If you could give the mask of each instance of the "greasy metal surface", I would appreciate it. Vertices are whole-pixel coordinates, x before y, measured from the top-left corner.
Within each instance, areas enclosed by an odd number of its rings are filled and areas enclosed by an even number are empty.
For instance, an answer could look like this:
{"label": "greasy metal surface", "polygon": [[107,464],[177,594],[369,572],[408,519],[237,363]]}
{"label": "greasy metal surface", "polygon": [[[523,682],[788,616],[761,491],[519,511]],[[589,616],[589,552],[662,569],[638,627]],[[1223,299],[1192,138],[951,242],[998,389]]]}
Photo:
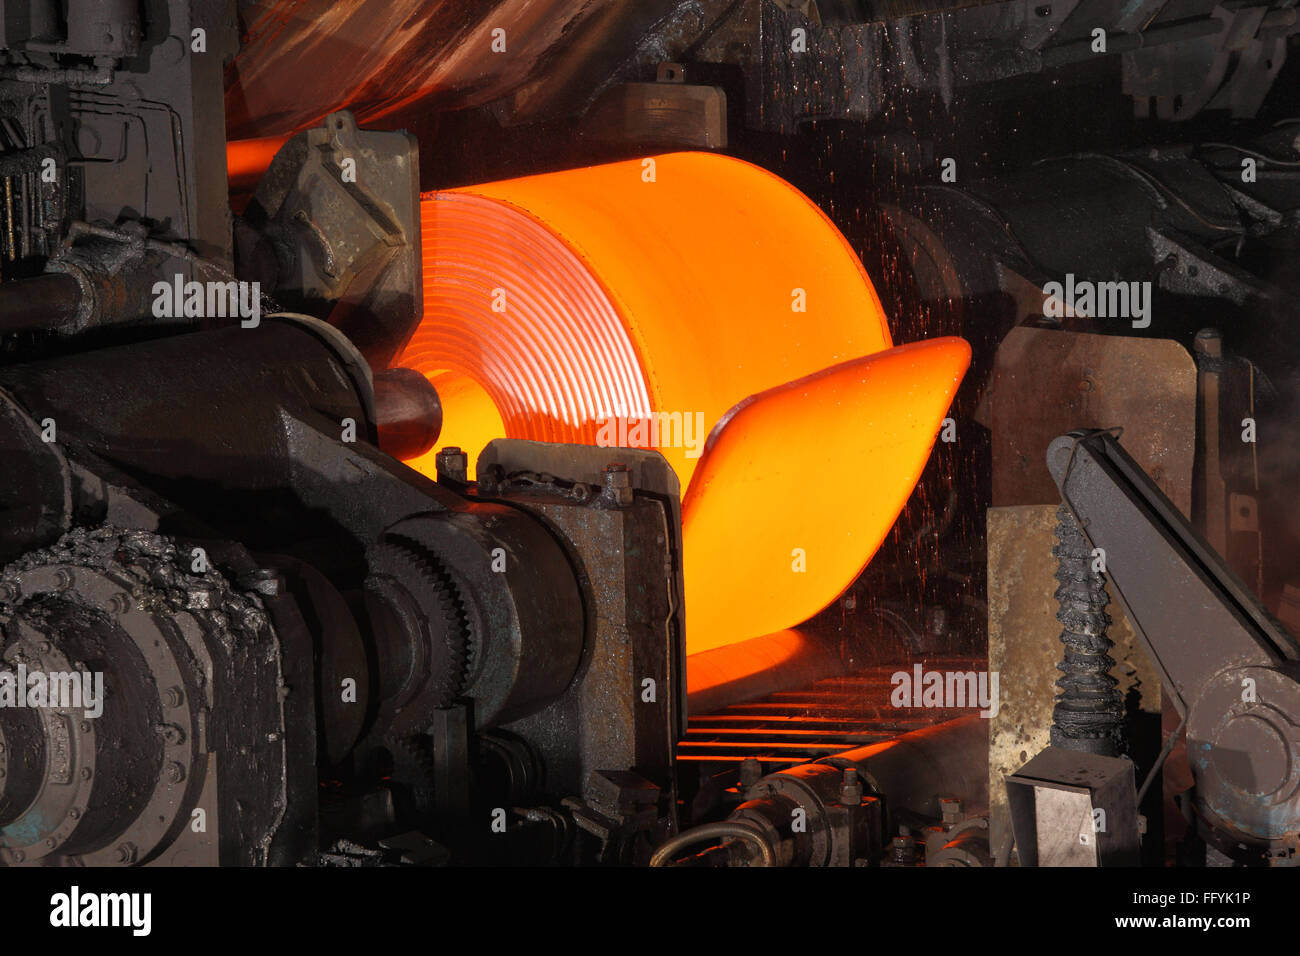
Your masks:
{"label": "greasy metal surface", "polygon": [[274,296],[284,309],[324,317],[347,334],[375,370],[386,369],[406,344],[422,315],[423,286],[420,280],[420,220],[417,141],[409,133],[359,131],[351,113],[342,110],[326,117],[323,125],[293,137],[277,152],[243,215],[237,252],[241,275],[261,280],[263,291]]}
{"label": "greasy metal surface", "polygon": [[853,767],[871,792],[881,795],[886,803],[886,825],[892,832],[904,815],[901,811],[933,818],[942,817],[941,797],[958,797],[970,813],[983,813],[988,804],[985,773],[988,721],[977,713],[968,713],[905,734],[887,742],[867,745],[826,758],[821,761],[841,769]]}
{"label": "greasy metal surface", "polygon": [[[999,673],[1002,696],[1000,712],[991,718],[988,763],[990,802],[990,844],[1000,846],[1009,829],[1003,780],[1048,746],[1058,662],[1061,656],[1054,592],[1056,585],[1051,549],[1055,542],[1056,508],[1052,504],[988,509],[988,596],[989,606],[988,669]],[[1110,652],[1117,662],[1111,673],[1120,681],[1118,688],[1126,699],[1134,699],[1138,709],[1152,718],[1162,710],[1159,676],[1124,614],[1114,612],[1108,633],[1114,645]]]}
{"label": "greasy metal surface", "polygon": [[1056,578],[1059,583],[1055,596],[1061,605],[1056,615],[1063,628],[1060,637],[1065,653],[1057,668],[1061,673],[1057,685],[1061,692],[1053,707],[1052,745],[1059,748],[1115,756],[1123,751],[1123,698],[1110,671],[1116,662],[1109,654],[1113,645],[1106,632],[1112,620],[1105,610],[1108,600],[1105,575],[1097,567],[1097,558],[1068,507],[1058,508],[1057,544],[1052,549],[1057,562]]}
{"label": "greasy metal surface", "polygon": [[693,149],[724,149],[727,145],[727,99],[723,88],[684,82],[685,70],[681,64],[662,64],[658,81],[653,83],[627,83],[610,90],[583,118],[583,127],[594,139]]}
{"label": "greasy metal surface", "polygon": [[69,528],[72,510],[72,478],[62,452],[57,443],[41,441],[43,425],[0,389],[0,459],[8,463],[0,473],[0,563],[7,563],[29,549],[47,546]]}
{"label": "greasy metal surface", "polygon": [[376,373],[374,377],[374,398],[377,438],[380,449],[390,455],[399,458],[422,455],[434,447],[440,434],[442,423],[442,410],[439,397],[427,378],[410,369],[394,368]]}
{"label": "greasy metal surface", "polygon": [[1124,445],[1184,513],[1191,513],[1192,456],[1195,445],[1196,371],[1191,356],[1175,341],[1020,328],[1013,329],[999,346],[987,401],[989,426],[993,434],[993,506],[1059,503],[1060,495],[1042,461],[1049,443],[1063,432],[1075,428],[1124,427]]}
{"label": "greasy metal surface", "polygon": [[[162,237],[188,243],[193,251],[228,268],[231,261],[231,223],[223,152],[226,134],[221,75],[222,61],[236,51],[233,5],[227,0],[167,0],[151,3],[138,56],[124,59],[112,83],[92,89],[74,88],[53,97],[53,121],[73,124],[72,141],[63,144],[69,155],[80,160],[77,170],[84,183],[84,209],[73,217],[114,223],[123,218],[149,218]],[[192,30],[204,30],[205,54],[190,55]],[[58,116],[60,96],[66,97],[68,119]],[[61,183],[74,171],[70,167],[60,172]]]}
{"label": "greasy metal surface", "polygon": [[[776,866],[864,866],[877,861],[880,834],[890,835],[905,821],[916,822],[916,816],[949,819],[941,809],[942,799],[955,797],[978,813],[988,804],[984,785],[983,754],[986,747],[986,723],[975,713],[955,718],[932,712],[938,723],[845,750],[812,763],[797,760],[793,766],[780,767],[781,759],[765,758],[775,766],[772,772],[744,788],[744,801],[729,818],[757,828],[774,852]],[[807,824],[803,830],[792,825],[796,808],[803,810]],[[970,664],[958,661],[933,663]]]}
{"label": "greasy metal surface", "polygon": [[[683,719],[681,559],[675,476],[659,454],[621,449],[616,459],[629,469],[612,474],[604,469],[611,459],[610,449],[497,440],[479,459],[480,474],[505,476],[485,488],[480,476],[479,495],[508,501],[541,517],[564,542],[582,585],[587,615],[581,666],[568,691],[547,708],[506,726],[545,754],[548,789],[586,796],[592,773],[635,769],[666,793],[673,793],[673,746]],[[616,479],[624,481],[625,496],[614,495]]]}
{"label": "greasy metal surface", "polygon": [[[314,836],[313,776],[310,684],[301,681],[301,666],[282,657],[305,650],[300,643],[286,644],[259,595],[237,590],[216,569],[191,574],[188,548],[148,531],[75,529],[48,550],[32,552],[3,570],[0,615],[6,663],[105,671],[103,713],[92,723],[74,712],[42,712],[47,752],[62,751],[66,763],[46,762],[46,780],[35,800],[0,830],[0,861],[10,865],[50,858],[66,865],[119,865],[145,862],[168,847],[189,824],[204,790],[211,761],[220,761],[219,800],[205,804],[209,826],[221,836],[221,862],[232,866],[283,863],[304,853]],[[309,757],[305,762],[289,750],[288,733]],[[292,702],[281,691],[292,683],[299,692]]]}
{"label": "greasy metal surface", "polygon": [[[445,707],[457,688],[457,682],[443,684],[439,666],[465,667],[464,695],[474,701],[475,729],[498,726],[534,713],[548,706],[568,688],[583,657],[586,614],[579,584],[562,544],[540,523],[520,509],[484,501],[453,511],[413,515],[385,529],[383,542],[402,542],[420,565],[417,579],[400,578],[418,603],[426,625],[409,629],[401,646],[421,648],[430,640],[446,646],[448,653],[429,647],[429,672],[414,674],[422,690],[406,707],[400,694],[381,713],[402,733],[419,732],[431,722],[430,707]],[[453,641],[468,642],[453,656]],[[419,660],[410,669],[420,671]]]}
{"label": "greasy metal surface", "polygon": [[687,690],[685,678],[685,613],[681,542],[680,486],[676,474],[664,458],[657,453],[621,448],[615,458],[610,458],[610,450],[545,443],[507,440],[491,442],[479,458],[478,466],[486,470],[496,465],[504,475],[522,471],[539,472],[581,482],[594,490],[605,481],[604,467],[615,459],[627,468],[629,486],[657,499],[664,511],[667,530],[665,536],[666,557],[671,566],[668,577],[673,609],[664,639],[669,651],[668,671],[672,688],[672,712],[668,721],[668,734],[673,741],[684,731],[687,712]]}

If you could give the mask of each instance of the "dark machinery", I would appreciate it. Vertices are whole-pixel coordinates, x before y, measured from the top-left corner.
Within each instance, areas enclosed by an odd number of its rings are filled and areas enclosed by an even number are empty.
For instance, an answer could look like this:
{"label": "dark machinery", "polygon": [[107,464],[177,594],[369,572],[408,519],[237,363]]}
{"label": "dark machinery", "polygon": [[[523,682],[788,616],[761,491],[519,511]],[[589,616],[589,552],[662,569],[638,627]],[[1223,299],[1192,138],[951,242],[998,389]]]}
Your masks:
{"label": "dark machinery", "polygon": [[[271,316],[258,327],[196,333],[5,369],[5,511],[22,512],[33,472],[49,477],[29,523],[6,525],[6,570],[0,606],[8,666],[106,673],[105,721],[83,720],[70,710],[0,709],[5,768],[2,828],[5,861],[284,863],[312,857],[326,821],[317,815],[317,763],[340,790],[325,812],[347,814],[350,787],[388,775],[411,820],[457,820],[464,840],[490,836],[492,807],[512,808],[544,791],[604,798],[587,783],[608,770],[649,809],[624,836],[672,824],[671,758],[680,720],[680,545],[676,481],[659,456],[644,452],[612,465],[600,449],[532,448],[506,442],[488,449],[479,465],[492,481],[466,485],[464,456],[450,450],[440,484],[405,469],[376,449],[375,397],[367,366],[344,338],[315,319]],[[41,443],[39,422],[54,422],[60,440]],[[94,408],[69,399],[90,390],[104,399]],[[628,560],[612,567],[605,555],[624,548]],[[466,816],[482,806],[480,835]],[[645,696],[646,680],[664,691]]]}
{"label": "dark machinery", "polygon": [[[642,4],[435,0],[343,5],[326,0],[30,0],[0,3],[0,864],[7,866],[568,864],[989,867],[1011,860],[1012,834],[995,839],[990,722],[964,708],[914,717],[889,705],[888,671],[946,657],[989,660],[986,512],[1064,499],[1056,551],[1065,648],[1054,715],[1013,728],[1048,749],[1018,757],[1005,787],[1019,865],[1135,863],[1149,854],[1154,780],[1185,732],[1194,863],[1293,864],[1300,823],[1298,646],[1263,606],[1300,608],[1285,546],[1267,561],[1259,516],[1290,484],[1261,487],[1255,453],[1226,439],[1242,405],[1274,397],[1278,433],[1300,388],[1293,335],[1300,157],[1295,111],[1273,104],[1300,21],[1289,3],[871,0],[654,0]],[[648,148],[728,148],[801,186],[841,227],[880,285],[897,332],[958,332],[976,344],[977,373],[957,398],[952,426],[889,545],[807,638],[747,648],[775,662],[700,697],[688,723],[679,481],[656,452],[501,440],[470,456],[441,447],[436,482],[399,463],[438,446],[442,403],[424,375],[391,367],[423,313],[420,190],[639,155]],[[1099,412],[1119,377],[1134,410],[1167,385],[1106,364],[1133,331],[1185,345],[1195,420],[1159,451],[1166,492],[1177,464],[1195,491],[1181,513],[1112,436],[1089,432],[1058,439],[1064,415]],[[1150,657],[1181,725],[1143,758],[1109,656],[1108,582]],[[1047,288],[1079,281],[1146,285],[1146,307],[1121,316],[1060,304]],[[270,137],[263,163],[227,169],[227,123],[234,138]],[[995,112],[1036,126],[1029,154],[988,133]],[[1059,95],[1104,112],[1036,141],[1060,117]],[[834,494],[853,507],[853,476],[833,474],[823,489],[780,488],[781,495]]]}
{"label": "dark machinery", "polygon": [[[1296,725],[1300,713],[1300,689],[1296,682],[1300,648],[1110,434],[1102,433],[1068,435],[1050,445],[1047,461],[1068,510],[1091,545],[1104,550],[1106,570],[1125,612],[1158,670],[1186,729],[1188,756],[1195,783],[1191,796],[1200,836],[1225,857],[1243,862],[1292,863],[1300,820]],[[1054,744],[1096,752],[1073,719]]]}

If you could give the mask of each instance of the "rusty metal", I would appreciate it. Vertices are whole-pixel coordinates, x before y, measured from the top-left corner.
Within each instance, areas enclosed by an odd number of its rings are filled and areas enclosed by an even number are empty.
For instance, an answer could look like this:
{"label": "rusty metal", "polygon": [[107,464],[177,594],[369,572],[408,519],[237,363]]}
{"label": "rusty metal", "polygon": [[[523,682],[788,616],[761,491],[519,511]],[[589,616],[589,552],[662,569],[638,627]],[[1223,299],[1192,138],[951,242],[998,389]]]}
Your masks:
{"label": "rusty metal", "polygon": [[240,272],[258,278],[264,291],[290,310],[324,317],[347,334],[376,371],[387,368],[406,344],[423,313],[417,142],[406,132],[359,131],[350,112],[328,114],[322,125],[291,138],[276,154],[245,211],[236,247]]}
{"label": "rusty metal", "polygon": [[1296,852],[1295,835],[1300,819],[1300,767],[1292,729],[1300,713],[1300,686],[1293,677],[1300,646],[1275,620],[1110,434],[1075,432],[1052,443],[1046,460],[1063,498],[1082,525],[1091,545],[1105,550],[1107,569],[1124,610],[1161,672],[1162,684],[1186,722],[1188,747],[1195,782],[1194,803],[1204,838],[1227,856],[1249,862],[1290,862]]}
{"label": "rusty metal", "polygon": [[1139,827],[1133,765],[1128,759],[1049,747],[1005,780],[1020,866],[1135,866],[1139,861]]}
{"label": "rusty metal", "polygon": [[1196,378],[1193,360],[1177,342],[1020,327],[1012,330],[1000,345],[986,403],[988,424],[993,434],[993,505],[1058,504],[1060,495],[1041,463],[1046,449],[1056,436],[1072,428],[1097,428],[1124,424],[1126,448],[1186,515],[1191,513],[1191,482],[1196,413]]}

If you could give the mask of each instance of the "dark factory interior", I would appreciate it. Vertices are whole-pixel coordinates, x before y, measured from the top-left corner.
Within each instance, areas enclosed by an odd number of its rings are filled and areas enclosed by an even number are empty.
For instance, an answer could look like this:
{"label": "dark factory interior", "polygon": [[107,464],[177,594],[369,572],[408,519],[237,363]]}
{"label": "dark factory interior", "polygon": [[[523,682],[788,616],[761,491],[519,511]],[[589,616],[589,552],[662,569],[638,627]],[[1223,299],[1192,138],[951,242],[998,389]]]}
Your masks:
{"label": "dark factory interior", "polygon": [[1245,868],[1295,865],[1300,826],[1300,242],[1300,8],[1284,0],[1,0],[0,37],[0,863],[7,867],[704,867]]}

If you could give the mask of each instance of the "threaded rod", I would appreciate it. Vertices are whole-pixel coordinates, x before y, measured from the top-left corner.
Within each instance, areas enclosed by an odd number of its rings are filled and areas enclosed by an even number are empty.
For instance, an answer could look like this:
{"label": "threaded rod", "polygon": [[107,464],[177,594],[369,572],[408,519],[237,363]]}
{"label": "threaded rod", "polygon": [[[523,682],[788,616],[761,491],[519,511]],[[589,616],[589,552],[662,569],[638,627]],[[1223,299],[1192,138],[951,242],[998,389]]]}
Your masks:
{"label": "threaded rod", "polygon": [[1064,504],[1058,509],[1057,545],[1052,548],[1058,562],[1056,599],[1061,604],[1056,617],[1064,627],[1059,639],[1065,645],[1064,660],[1057,665],[1063,675],[1055,682],[1061,693],[1055,700],[1050,738],[1053,746],[1116,757],[1123,748],[1124,703],[1115,679],[1108,673],[1115,662],[1108,654],[1114,643],[1105,634],[1111,621],[1105,610],[1109,601],[1104,574],[1094,568],[1094,555],[1072,512]]}

